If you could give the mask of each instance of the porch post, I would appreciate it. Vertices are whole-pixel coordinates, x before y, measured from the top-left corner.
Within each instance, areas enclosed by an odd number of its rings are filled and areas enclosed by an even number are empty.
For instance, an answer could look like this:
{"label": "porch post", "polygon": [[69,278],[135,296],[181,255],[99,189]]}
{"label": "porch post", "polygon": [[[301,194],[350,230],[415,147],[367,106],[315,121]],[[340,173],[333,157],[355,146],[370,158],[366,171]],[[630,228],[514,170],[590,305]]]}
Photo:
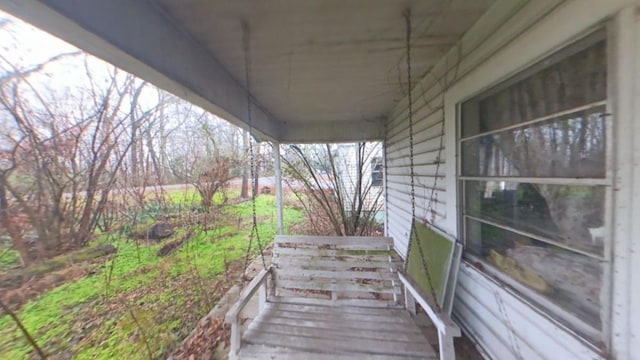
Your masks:
{"label": "porch post", "polygon": [[275,184],[276,204],[277,226],[277,235],[284,235],[283,212],[283,206],[282,183],[281,169],[280,150],[280,142],[273,142],[274,156],[274,168],[275,178],[274,180]]}

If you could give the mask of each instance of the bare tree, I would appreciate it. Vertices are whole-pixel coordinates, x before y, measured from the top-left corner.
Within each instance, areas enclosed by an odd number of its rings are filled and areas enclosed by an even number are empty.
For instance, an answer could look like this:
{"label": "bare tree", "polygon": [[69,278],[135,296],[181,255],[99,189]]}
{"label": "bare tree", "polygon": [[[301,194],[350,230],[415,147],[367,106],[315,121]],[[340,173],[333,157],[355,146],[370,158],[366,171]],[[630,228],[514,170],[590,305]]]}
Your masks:
{"label": "bare tree", "polygon": [[372,178],[373,173],[378,170],[380,143],[358,143],[346,145],[291,145],[283,155],[284,173],[298,199],[302,202],[316,233],[331,233],[337,235],[371,235],[376,233],[380,225],[375,217],[382,209],[382,191],[379,183]]}
{"label": "bare tree", "polygon": [[[242,172],[241,193],[241,198],[248,198],[249,178],[249,166],[247,161],[245,161]],[[249,145],[249,133],[245,130],[243,130],[243,146],[244,158],[246,159],[248,155]]]}
{"label": "bare tree", "polygon": [[220,133],[224,133],[224,127],[229,125],[217,119],[212,119],[211,115],[203,111],[198,118],[193,119],[191,127],[183,130],[181,135],[185,137],[180,148],[176,149],[170,162],[171,171],[176,178],[184,182],[192,184],[198,192],[201,198],[201,205],[205,208],[210,208],[214,202],[214,196],[224,190],[231,178],[231,169],[234,163],[233,156],[223,149]]}
{"label": "bare tree", "polygon": [[[57,56],[49,61],[26,70],[22,70],[5,58],[1,57],[4,74],[0,88],[0,116],[7,131],[3,133],[0,143],[4,149],[3,167],[0,185],[3,209],[1,213],[3,228],[12,234],[14,245],[26,263],[85,245],[91,238],[123,162],[133,143],[130,130],[132,110],[126,104],[131,97],[130,91],[136,89],[134,77],[111,68],[104,78],[94,79],[87,67],[87,86],[77,95],[33,84],[32,79],[49,63],[63,57]],[[7,217],[24,218],[26,225],[11,224]],[[29,247],[25,246],[25,234],[32,234]]]}

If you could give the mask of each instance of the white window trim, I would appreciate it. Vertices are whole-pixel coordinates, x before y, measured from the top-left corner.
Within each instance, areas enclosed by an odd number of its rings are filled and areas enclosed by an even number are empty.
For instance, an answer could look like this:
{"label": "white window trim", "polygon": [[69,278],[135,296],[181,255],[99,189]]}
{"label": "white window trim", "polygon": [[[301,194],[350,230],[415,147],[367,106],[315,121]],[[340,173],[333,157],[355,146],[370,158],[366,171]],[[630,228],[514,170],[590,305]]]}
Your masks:
{"label": "white window trim", "polygon": [[[446,188],[457,189],[460,171],[459,166],[459,146],[458,105],[482,91],[500,83],[563,48],[572,44],[606,24],[613,22],[605,22],[603,18],[607,14],[614,14],[623,6],[619,3],[596,2],[589,7],[573,3],[549,15],[532,29],[520,35],[518,40],[503,48],[458,81],[445,92],[445,111],[447,115],[445,122],[445,144],[456,144],[448,147],[446,172],[457,175],[445,178]],[[623,327],[629,312],[614,314],[612,310],[619,302],[611,290],[612,284],[621,280],[611,281],[613,275],[611,265],[603,275],[603,294],[608,294],[602,301],[603,314],[602,339],[610,353],[616,353],[616,348],[625,349],[622,343],[616,344],[612,340],[614,329]],[[457,215],[447,217],[445,226],[457,237],[461,235],[459,225],[460,194],[450,190],[446,195],[447,213]],[[608,87],[608,99],[611,99],[612,88],[619,89],[618,76],[619,72],[610,70],[617,67],[616,58],[612,58],[611,50],[608,49]],[[607,196],[605,226],[608,233],[614,233],[612,196]],[[609,126],[607,132],[607,146],[617,148],[607,152],[607,156],[618,155],[616,149],[622,145],[611,142],[614,132]],[[620,169],[619,160],[615,159],[607,164],[607,178],[613,178],[615,169]],[[575,334],[568,326],[558,325],[590,347],[597,347],[593,342]],[[605,256],[613,263],[612,242],[618,242],[612,235],[612,240],[605,249]],[[613,35],[614,31],[608,31],[607,36],[608,47],[618,44],[619,40]],[[607,101],[607,108],[617,109],[619,105]],[[627,299],[622,299],[623,305],[627,309],[630,305]],[[553,29],[554,33],[551,37],[547,29]],[[542,313],[546,311],[531,306]],[[566,21],[567,17],[571,17],[571,22]],[[615,228],[622,227],[616,223]]]}
{"label": "white window trim", "polygon": [[457,140],[461,142],[490,135],[499,133],[505,131],[519,128],[538,123],[548,120],[568,115],[582,111],[589,110],[600,107],[607,104],[606,100],[583,105],[575,108],[553,113],[540,117],[529,120],[490,131],[482,132],[469,136],[460,138]]}
{"label": "white window trim", "polygon": [[[502,85],[505,81],[510,82],[512,77],[518,78],[527,73],[542,60],[555,57],[574,46],[580,46],[581,40],[598,31],[605,31],[605,38],[607,42],[607,97],[611,97],[611,86],[610,65],[612,58],[609,50],[611,38],[610,31],[605,27],[599,27],[583,32],[577,37],[514,72],[507,78],[478,90],[457,103],[456,132],[456,147],[458,155],[456,174],[459,206],[457,216],[459,235],[466,247],[467,242],[465,224],[465,218],[488,224],[556,246],[588,257],[604,264],[600,289],[600,308],[601,328],[597,329],[563,308],[508,276],[483,259],[465,252],[463,257],[482,264],[485,273],[519,293],[519,298],[524,298],[546,316],[574,333],[574,329],[585,336],[588,343],[608,340],[608,324],[610,320],[610,284],[612,238],[611,233],[612,194],[613,130],[611,118],[605,120],[605,179],[589,178],[583,179],[540,177],[521,178],[517,177],[490,177],[462,176],[462,155],[461,146],[464,141],[496,133],[537,123],[572,113],[606,105],[606,113],[611,113],[608,99],[583,105],[569,110],[554,113],[520,123],[461,138],[461,107],[464,102],[476,96],[483,95],[495,85]],[[604,223],[605,231],[609,240],[604,243],[603,255],[599,256],[573,248],[551,240],[501,224],[464,214],[464,195],[462,190],[461,181],[482,179],[484,178],[492,180],[541,183],[562,183],[572,185],[586,185],[590,186],[605,185]],[[533,71],[534,74],[545,67]],[[567,57],[560,55],[562,59]]]}
{"label": "white window trim", "polygon": [[[445,149],[442,156],[447,160],[443,167],[447,174],[457,175],[458,154],[454,145],[457,141],[457,105],[481,90],[496,84],[575,40],[591,29],[609,21],[611,33],[607,36],[610,49],[609,73],[610,105],[615,115],[616,128],[614,150],[615,161],[611,164],[615,182],[612,209],[609,218],[613,242],[611,253],[613,268],[606,284],[610,286],[610,322],[603,324],[603,333],[608,334],[604,344],[608,349],[606,356],[622,359],[632,358],[636,351],[637,341],[640,337],[640,275],[634,268],[640,265],[640,242],[633,238],[640,232],[640,214],[640,144],[640,127],[636,118],[640,110],[640,77],[628,75],[640,73],[640,23],[638,19],[638,0],[609,0],[605,1],[575,1],[565,2],[506,45],[500,43],[502,39],[513,30],[511,25],[502,29],[481,46],[491,50],[491,56],[484,57],[485,52],[472,53],[464,60],[465,64],[478,64],[446,89],[444,96],[445,124]],[[458,202],[459,194],[455,191],[447,191],[444,195],[447,217],[440,223],[453,236],[458,237]],[[586,341],[564,326],[557,328],[589,348],[594,348],[594,344]],[[457,189],[457,176],[447,176],[443,182],[446,189]],[[468,264],[465,268],[495,284],[495,280]],[[531,310],[538,312],[534,305]],[[523,20],[518,18],[516,24]]]}

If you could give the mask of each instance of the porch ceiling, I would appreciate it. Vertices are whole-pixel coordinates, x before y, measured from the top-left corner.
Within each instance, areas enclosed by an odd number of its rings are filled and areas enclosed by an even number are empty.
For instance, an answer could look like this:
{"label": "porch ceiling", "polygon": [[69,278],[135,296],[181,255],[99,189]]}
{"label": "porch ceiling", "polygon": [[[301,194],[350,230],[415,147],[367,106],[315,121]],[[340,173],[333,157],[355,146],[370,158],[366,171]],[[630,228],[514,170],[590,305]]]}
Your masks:
{"label": "porch ceiling", "polygon": [[248,119],[245,86],[245,55],[243,43],[244,23],[248,29],[251,90],[253,97],[253,126],[263,138],[287,142],[333,142],[383,138],[383,119],[406,92],[405,37],[404,9],[411,8],[413,28],[412,47],[412,70],[415,78],[421,77],[449,50],[461,36],[488,8],[495,0],[322,0],[287,0],[277,1],[243,0],[214,1],[208,0],[0,0],[1,7],[99,56],[246,129]]}

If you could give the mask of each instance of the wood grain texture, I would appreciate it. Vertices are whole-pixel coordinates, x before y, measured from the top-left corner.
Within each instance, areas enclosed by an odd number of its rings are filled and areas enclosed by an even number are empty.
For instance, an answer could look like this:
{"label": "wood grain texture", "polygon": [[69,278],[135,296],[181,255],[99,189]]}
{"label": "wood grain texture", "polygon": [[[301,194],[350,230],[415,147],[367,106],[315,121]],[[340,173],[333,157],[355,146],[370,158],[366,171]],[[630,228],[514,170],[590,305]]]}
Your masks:
{"label": "wood grain texture", "polygon": [[394,252],[391,238],[278,236],[275,241],[272,272],[275,286],[275,296],[270,296],[260,312],[248,327],[241,340],[242,346],[238,354],[239,359],[433,359],[438,358],[424,335],[404,307],[402,288],[397,269],[402,267],[402,259]]}
{"label": "wood grain texture", "polygon": [[[261,345],[280,349],[276,358],[281,358],[280,355],[293,351],[303,358],[309,358],[305,354],[322,353],[323,357],[317,358],[336,358],[335,356],[347,356],[351,358],[369,358],[377,356],[391,356],[395,358],[437,358],[436,354],[406,311],[391,309],[364,308],[355,306],[335,306],[283,304],[271,302],[267,304],[265,311],[254,320],[243,337],[243,343],[253,345]],[[244,352],[244,347],[239,354],[240,358],[258,358],[256,354],[250,355],[251,351]]]}

